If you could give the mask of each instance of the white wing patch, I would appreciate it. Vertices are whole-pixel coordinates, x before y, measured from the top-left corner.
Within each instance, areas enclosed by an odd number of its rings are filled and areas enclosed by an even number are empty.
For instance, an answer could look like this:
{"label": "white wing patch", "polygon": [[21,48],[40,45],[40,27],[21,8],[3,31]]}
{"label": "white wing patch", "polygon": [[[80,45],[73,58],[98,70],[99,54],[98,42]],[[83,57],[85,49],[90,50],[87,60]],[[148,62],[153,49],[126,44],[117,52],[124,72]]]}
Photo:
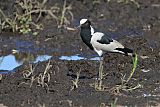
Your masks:
{"label": "white wing patch", "polygon": [[98,42],[97,41],[97,40],[101,40],[101,37],[105,35],[104,34],[100,32],[95,32],[97,33],[94,33],[91,39],[91,43],[94,48],[94,49],[99,55],[103,54],[103,50],[105,52],[117,52],[124,53],[122,52],[114,49],[119,48],[124,48],[124,46],[117,41],[116,40],[112,40],[114,41],[109,43],[111,44],[102,44]]}

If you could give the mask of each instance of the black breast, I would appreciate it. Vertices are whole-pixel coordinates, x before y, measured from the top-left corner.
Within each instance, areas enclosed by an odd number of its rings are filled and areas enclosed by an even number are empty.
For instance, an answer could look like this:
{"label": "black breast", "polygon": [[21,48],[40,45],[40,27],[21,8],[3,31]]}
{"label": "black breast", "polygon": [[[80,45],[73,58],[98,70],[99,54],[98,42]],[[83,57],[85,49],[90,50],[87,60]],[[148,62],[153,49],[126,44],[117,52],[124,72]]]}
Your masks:
{"label": "black breast", "polygon": [[90,43],[92,35],[91,34],[91,28],[90,27],[88,28],[81,28],[81,30],[80,35],[84,43],[92,50],[93,50],[93,47],[91,43]]}

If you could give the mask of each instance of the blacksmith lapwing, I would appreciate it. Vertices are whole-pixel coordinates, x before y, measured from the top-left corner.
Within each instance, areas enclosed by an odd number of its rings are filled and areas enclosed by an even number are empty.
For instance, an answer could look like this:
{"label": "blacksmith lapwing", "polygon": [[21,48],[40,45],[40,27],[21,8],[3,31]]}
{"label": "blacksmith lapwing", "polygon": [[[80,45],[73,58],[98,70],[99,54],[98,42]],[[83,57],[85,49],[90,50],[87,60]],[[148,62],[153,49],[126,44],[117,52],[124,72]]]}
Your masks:
{"label": "blacksmith lapwing", "polygon": [[83,41],[90,49],[95,51],[96,52],[97,52],[100,57],[100,64],[99,73],[99,77],[103,76],[102,75],[100,71],[102,71],[103,67],[102,65],[103,63],[103,57],[102,57],[105,52],[109,52],[120,53],[126,55],[132,55],[130,56],[134,55],[133,52],[134,51],[128,48],[125,48],[122,44],[115,40],[111,38],[105,33],[97,31],[91,26],[91,24],[90,20],[86,19],[81,19],[80,22],[80,29],[81,27],[80,35]]}

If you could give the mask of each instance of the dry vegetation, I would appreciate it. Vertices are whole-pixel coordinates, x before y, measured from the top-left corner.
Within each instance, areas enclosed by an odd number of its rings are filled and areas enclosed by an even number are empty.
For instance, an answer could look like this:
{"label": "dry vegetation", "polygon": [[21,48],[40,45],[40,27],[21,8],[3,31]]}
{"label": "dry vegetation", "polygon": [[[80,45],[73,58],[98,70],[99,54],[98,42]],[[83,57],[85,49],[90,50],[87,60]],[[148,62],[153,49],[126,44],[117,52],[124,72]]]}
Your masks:
{"label": "dry vegetation", "polygon": [[52,66],[50,63],[50,59],[47,64],[43,73],[35,73],[36,71],[35,72],[37,65],[37,63],[33,68],[33,65],[31,64],[29,64],[29,69],[24,71],[23,72],[23,78],[26,80],[30,80],[26,82],[23,82],[19,85],[24,84],[29,84],[30,86],[30,88],[33,84],[34,83],[38,84],[38,86],[45,87],[48,89],[48,83],[50,82],[51,76],[50,75],[51,71],[50,70]]}
{"label": "dry vegetation", "polygon": [[[64,2],[63,7],[58,6],[56,5],[49,7],[46,6],[47,0],[42,0],[44,1],[40,2],[37,0],[34,1],[30,0],[15,0],[15,12],[9,16],[7,15],[0,9],[0,14],[2,17],[2,19],[0,21],[0,26],[2,31],[6,30],[10,30],[13,32],[18,32],[24,34],[29,34],[29,33],[34,35],[38,35],[39,31],[39,30],[43,30],[43,25],[42,23],[38,23],[40,19],[43,15],[43,14],[51,16],[52,19],[57,21],[57,28],[66,27],[66,25],[70,24],[70,21],[73,19],[73,15],[71,11],[72,9],[72,5],[67,5],[66,0],[64,0]],[[67,18],[69,17],[67,15],[68,13],[70,18],[71,17],[71,20]],[[36,16],[36,20],[35,18],[34,16]]]}

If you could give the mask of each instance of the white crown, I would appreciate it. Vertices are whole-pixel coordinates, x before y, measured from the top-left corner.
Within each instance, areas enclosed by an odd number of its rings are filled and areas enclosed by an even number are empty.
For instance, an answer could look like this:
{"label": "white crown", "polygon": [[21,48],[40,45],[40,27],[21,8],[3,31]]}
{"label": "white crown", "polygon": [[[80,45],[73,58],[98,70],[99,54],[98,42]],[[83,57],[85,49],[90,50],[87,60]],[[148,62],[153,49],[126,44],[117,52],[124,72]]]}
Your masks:
{"label": "white crown", "polygon": [[87,22],[88,19],[81,19],[80,21],[80,25],[81,25]]}

